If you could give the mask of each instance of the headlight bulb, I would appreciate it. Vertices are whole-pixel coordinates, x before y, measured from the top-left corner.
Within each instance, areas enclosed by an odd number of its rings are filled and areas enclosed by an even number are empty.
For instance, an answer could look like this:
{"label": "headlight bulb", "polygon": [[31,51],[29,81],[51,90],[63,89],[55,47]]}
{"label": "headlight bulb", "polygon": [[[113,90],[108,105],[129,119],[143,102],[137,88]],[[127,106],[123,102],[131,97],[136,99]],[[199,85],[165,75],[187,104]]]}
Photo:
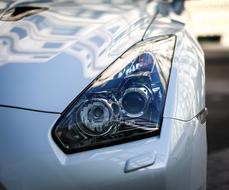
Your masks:
{"label": "headlight bulb", "polygon": [[98,136],[103,135],[109,131],[111,126],[111,122],[113,118],[113,111],[109,103],[104,99],[92,99],[82,103],[81,107],[77,113],[78,123],[79,126],[82,131],[87,134],[91,136]]}
{"label": "headlight bulb", "polygon": [[125,91],[121,100],[121,105],[125,114],[130,117],[139,117],[143,115],[145,111],[148,106],[149,100],[149,95],[148,91],[145,87],[141,87],[139,88],[129,88]]}

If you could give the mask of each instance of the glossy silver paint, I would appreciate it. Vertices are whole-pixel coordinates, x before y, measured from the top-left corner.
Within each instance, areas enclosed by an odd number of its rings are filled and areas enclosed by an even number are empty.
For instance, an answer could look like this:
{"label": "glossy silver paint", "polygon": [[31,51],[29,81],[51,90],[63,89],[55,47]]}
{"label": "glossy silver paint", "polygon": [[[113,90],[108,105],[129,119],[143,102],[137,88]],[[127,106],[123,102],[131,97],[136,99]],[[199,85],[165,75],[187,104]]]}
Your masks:
{"label": "glossy silver paint", "polygon": [[[196,116],[205,106],[205,78],[203,52],[187,30],[185,24],[169,17],[165,18],[157,16],[151,24],[150,22],[155,14],[155,3],[150,4],[149,7],[129,7],[128,10],[106,6],[99,8],[106,10],[103,16],[97,19],[79,18],[82,13],[75,16],[71,7],[57,11],[61,4],[57,4],[48,11],[24,19],[15,23],[1,22],[0,39],[4,40],[9,39],[12,44],[0,52],[1,61],[0,72],[0,104],[49,111],[62,112],[66,107],[96,75],[132,45],[141,39],[144,34],[144,39],[166,34],[175,34],[177,39],[166,102],[163,122],[160,135],[145,139],[104,148],[72,154],[64,154],[55,143],[51,136],[51,131],[60,114],[38,112],[4,107],[0,106],[0,124],[1,128],[0,139],[0,182],[9,190],[27,189],[32,190],[49,189],[100,189],[129,189],[133,190],[146,189],[175,190],[206,190],[206,123],[202,124]],[[55,34],[61,31],[70,32],[78,23],[85,24],[85,30],[77,34],[69,35]],[[27,31],[28,35],[24,40],[11,31],[16,26]],[[46,43],[64,43],[63,47],[44,48]],[[134,171],[128,172],[123,171],[133,159],[135,163]],[[136,21],[140,22],[133,31],[129,29]],[[44,21],[40,21],[40,26],[36,20],[38,16],[44,17]],[[112,33],[110,29],[117,24],[119,29]],[[104,44],[97,46],[100,38],[104,39]],[[38,27],[46,27],[39,31]],[[33,58],[35,54],[41,56]],[[57,28],[56,32],[52,33]]]}
{"label": "glossy silver paint", "polygon": [[39,6],[45,6],[50,8],[48,10],[15,22],[9,21],[0,21],[0,80],[1,91],[0,96],[0,105],[8,105],[46,111],[58,112],[62,112],[71,101],[102,71],[132,45],[141,40],[147,27],[150,23],[155,12],[155,7],[154,3],[147,7],[134,5],[122,5],[114,6],[107,4],[88,4],[80,6],[76,3],[68,2],[70,3],[40,3]]}

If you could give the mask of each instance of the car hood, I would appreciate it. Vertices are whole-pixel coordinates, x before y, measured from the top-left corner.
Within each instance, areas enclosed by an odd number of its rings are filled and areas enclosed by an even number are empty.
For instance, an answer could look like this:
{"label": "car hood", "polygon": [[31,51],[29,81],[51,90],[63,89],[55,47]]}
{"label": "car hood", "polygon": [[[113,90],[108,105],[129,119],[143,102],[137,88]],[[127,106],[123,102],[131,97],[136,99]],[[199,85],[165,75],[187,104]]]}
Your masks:
{"label": "car hood", "polygon": [[59,1],[44,3],[29,3],[23,2],[20,6],[30,6],[47,8],[47,9],[31,14],[26,15],[18,20],[11,17],[7,18],[10,14],[9,8],[11,8],[11,14],[18,5],[7,3],[1,3],[9,9],[2,9],[1,14],[2,19],[0,22],[0,89],[0,106],[11,106],[42,111],[55,112],[61,113],[74,98],[101,72],[127,49],[134,44],[141,40],[155,13],[156,5],[152,3],[146,7],[144,4],[112,4],[82,4],[76,1],[66,2]]}

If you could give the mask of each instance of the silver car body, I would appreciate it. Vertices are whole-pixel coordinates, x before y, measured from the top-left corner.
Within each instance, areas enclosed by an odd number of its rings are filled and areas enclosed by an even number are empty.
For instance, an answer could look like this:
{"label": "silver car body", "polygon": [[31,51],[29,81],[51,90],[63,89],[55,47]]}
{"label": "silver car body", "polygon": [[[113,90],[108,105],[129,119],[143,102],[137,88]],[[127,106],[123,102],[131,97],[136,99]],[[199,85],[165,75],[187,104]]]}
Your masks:
{"label": "silver car body", "polygon": [[[205,75],[204,56],[202,50],[187,29],[184,23],[170,16],[162,17],[157,14],[157,2],[135,4],[84,4],[80,3],[55,1],[47,3],[35,3],[36,7],[46,5],[49,9],[16,21],[0,20],[0,111],[0,189],[20,190],[27,189],[31,190],[50,189],[125,189],[196,190],[206,190],[206,123],[200,119],[205,107]],[[140,140],[72,154],[65,154],[56,144],[51,135],[52,128],[65,109],[84,88],[101,72],[128,49],[139,41],[167,34],[172,34],[176,36],[176,43],[160,135]],[[134,163],[137,170],[127,173],[123,172],[127,163]],[[0,13],[2,19],[7,9],[18,3],[8,3],[3,1],[2,5],[7,6]]]}

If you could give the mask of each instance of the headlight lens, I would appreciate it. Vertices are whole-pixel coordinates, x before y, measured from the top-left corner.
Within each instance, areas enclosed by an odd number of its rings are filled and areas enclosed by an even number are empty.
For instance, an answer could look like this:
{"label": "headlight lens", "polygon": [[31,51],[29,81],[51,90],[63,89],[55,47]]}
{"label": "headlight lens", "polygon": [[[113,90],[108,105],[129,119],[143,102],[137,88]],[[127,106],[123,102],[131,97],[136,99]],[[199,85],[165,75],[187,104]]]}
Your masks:
{"label": "headlight lens", "polygon": [[164,106],[165,102],[167,86],[169,78],[175,42],[175,36],[162,36],[155,39],[150,39],[139,43],[135,45],[126,52],[117,60],[112,64],[94,80],[63,114],[56,124],[53,130],[53,136],[64,152],[68,153],[80,151],[84,150],[128,141],[146,137],[154,134],[159,131],[162,120]]}

